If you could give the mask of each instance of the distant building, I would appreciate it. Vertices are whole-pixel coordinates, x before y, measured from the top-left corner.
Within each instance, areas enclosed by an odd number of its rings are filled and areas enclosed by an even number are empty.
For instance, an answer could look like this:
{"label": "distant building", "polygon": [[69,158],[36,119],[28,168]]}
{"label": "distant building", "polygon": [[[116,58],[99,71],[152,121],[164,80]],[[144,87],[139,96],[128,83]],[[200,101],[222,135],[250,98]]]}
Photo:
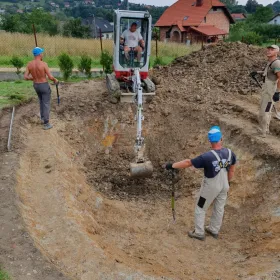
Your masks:
{"label": "distant building", "polygon": [[231,15],[235,21],[241,21],[246,20],[247,17],[246,14],[242,13],[232,13]]}
{"label": "distant building", "polygon": [[94,5],[96,4],[92,1],[94,0],[85,0],[82,2],[86,5]]}
{"label": "distant building", "polygon": [[278,14],[274,16],[268,23],[269,24],[280,25],[280,14]]}
{"label": "distant building", "polygon": [[160,41],[171,41],[181,43],[213,42],[228,35],[229,33],[230,24],[235,22],[225,5],[218,0],[178,0],[166,10],[156,23],[155,26],[160,28]]}
{"label": "distant building", "polygon": [[100,36],[100,32],[101,30],[102,37],[105,39],[113,39],[113,27],[110,22],[104,19],[94,18],[96,17],[89,17],[91,18],[84,19],[82,20],[82,24],[86,26],[90,26],[91,30],[91,37],[96,38],[97,38]]}

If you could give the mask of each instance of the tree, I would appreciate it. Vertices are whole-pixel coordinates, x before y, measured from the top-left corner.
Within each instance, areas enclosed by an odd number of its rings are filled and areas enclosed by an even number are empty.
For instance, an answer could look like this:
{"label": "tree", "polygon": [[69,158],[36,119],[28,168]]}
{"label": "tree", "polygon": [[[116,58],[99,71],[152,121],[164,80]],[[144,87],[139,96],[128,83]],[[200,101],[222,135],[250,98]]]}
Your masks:
{"label": "tree", "polygon": [[229,10],[232,11],[233,8],[237,5],[238,5],[238,1],[234,0],[219,0],[223,3],[224,3]]}
{"label": "tree", "polygon": [[82,25],[81,19],[77,18],[79,19],[71,19],[66,23],[65,24],[63,28],[63,35],[68,37],[85,38],[89,38],[90,36],[90,27]]}
{"label": "tree", "polygon": [[248,20],[249,24],[250,22],[261,23],[268,23],[271,18],[273,18],[274,14],[273,10],[269,7],[264,7],[261,6],[257,7],[256,11]]}
{"label": "tree", "polygon": [[257,1],[255,0],[248,0],[245,6],[246,11],[249,13],[255,13],[257,8],[259,5]]}
{"label": "tree", "polygon": [[247,12],[244,6],[240,5],[238,5],[234,6],[231,10],[231,13],[242,13],[246,14]]}
{"label": "tree", "polygon": [[1,25],[2,29],[8,32],[33,33],[32,24],[35,24],[37,32],[44,32],[50,35],[54,35],[58,33],[58,24],[54,17],[48,13],[45,12],[39,9],[35,9],[30,13],[16,14],[10,15],[8,14],[3,16]]}

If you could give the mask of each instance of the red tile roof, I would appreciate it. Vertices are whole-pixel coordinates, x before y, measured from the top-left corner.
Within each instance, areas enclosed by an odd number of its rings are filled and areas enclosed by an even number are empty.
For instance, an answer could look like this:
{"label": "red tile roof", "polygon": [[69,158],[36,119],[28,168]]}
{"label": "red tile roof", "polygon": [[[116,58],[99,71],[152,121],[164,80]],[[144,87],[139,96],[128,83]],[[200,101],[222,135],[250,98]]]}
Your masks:
{"label": "red tile roof", "polygon": [[244,19],[247,17],[242,13],[234,13],[230,15],[235,19]]}
{"label": "red tile roof", "polygon": [[204,18],[208,13],[212,7],[223,7],[225,10],[232,23],[234,22],[230,14],[226,8],[224,4],[217,0],[204,0],[202,6],[196,6],[196,0],[179,0],[169,7],[163,14],[157,22],[155,26],[159,27],[177,25],[177,22],[180,21],[182,22],[182,26],[198,26],[204,19]]}
{"label": "red tile roof", "polygon": [[219,35],[225,35],[229,33],[225,31],[214,26],[204,25],[201,26],[197,27],[191,27],[191,29],[204,35],[210,36]]}

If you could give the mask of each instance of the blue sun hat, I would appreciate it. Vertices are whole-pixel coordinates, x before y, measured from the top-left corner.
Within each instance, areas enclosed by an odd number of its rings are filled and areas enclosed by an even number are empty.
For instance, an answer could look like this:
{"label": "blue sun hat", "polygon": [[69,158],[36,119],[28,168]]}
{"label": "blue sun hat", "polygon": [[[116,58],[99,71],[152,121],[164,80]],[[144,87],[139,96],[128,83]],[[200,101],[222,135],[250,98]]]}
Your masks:
{"label": "blue sun hat", "polygon": [[221,140],[222,136],[221,130],[219,126],[215,126],[211,127],[208,133],[208,138],[211,143],[219,142]]}
{"label": "blue sun hat", "polygon": [[35,47],[32,52],[34,56],[37,56],[43,53],[44,51],[44,49],[43,48]]}

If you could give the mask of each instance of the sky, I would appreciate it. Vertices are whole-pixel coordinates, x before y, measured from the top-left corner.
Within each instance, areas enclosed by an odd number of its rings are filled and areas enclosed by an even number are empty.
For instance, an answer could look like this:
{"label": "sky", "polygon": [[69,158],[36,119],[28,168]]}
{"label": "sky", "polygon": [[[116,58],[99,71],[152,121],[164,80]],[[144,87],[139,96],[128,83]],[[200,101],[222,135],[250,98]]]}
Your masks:
{"label": "sky", "polygon": [[[167,6],[171,5],[177,1],[175,0],[129,0],[129,2],[134,3],[146,4],[158,6]],[[257,1],[259,4],[268,5],[268,4],[276,2],[276,0],[257,0]],[[247,0],[238,0],[238,3],[242,5],[245,5],[247,2]]]}

